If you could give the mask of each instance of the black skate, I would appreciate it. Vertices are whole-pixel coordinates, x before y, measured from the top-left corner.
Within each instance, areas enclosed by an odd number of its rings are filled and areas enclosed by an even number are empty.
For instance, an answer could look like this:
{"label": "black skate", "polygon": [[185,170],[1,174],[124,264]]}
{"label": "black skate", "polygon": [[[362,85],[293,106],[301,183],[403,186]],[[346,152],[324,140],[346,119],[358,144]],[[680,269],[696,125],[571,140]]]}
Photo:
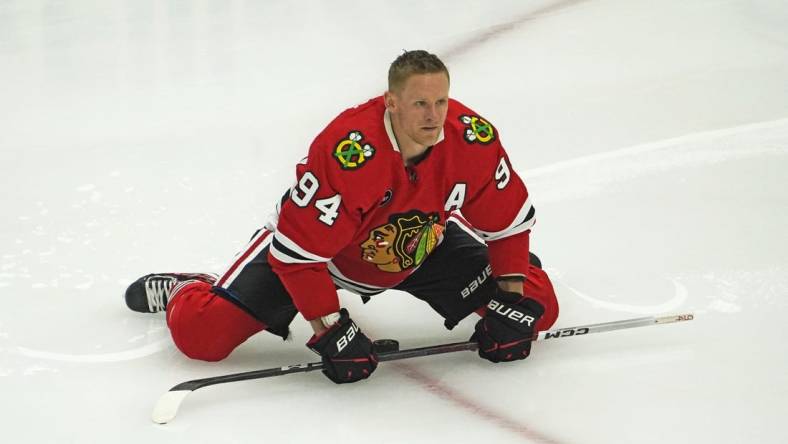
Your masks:
{"label": "black skate", "polygon": [[192,273],[163,273],[159,274],[149,274],[142,277],[131,284],[127,289],[125,293],[125,298],[127,306],[132,310],[139,312],[152,313],[160,312],[165,310],[172,290],[177,283],[192,280],[198,280],[210,283],[216,282],[217,276],[212,274]]}

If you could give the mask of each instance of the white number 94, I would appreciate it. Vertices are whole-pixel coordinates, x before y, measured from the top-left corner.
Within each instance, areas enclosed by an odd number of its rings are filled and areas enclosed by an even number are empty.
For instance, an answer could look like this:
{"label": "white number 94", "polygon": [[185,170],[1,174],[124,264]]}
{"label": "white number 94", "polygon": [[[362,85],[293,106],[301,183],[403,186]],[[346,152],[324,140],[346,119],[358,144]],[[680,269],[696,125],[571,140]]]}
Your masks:
{"label": "white number 94", "polygon": [[[297,184],[293,188],[290,195],[292,201],[298,206],[303,208],[308,206],[316,194],[320,186],[319,180],[310,172],[306,171],[301,177]],[[315,202],[315,207],[322,213],[317,219],[327,225],[332,226],[339,215],[339,210],[341,202],[341,194],[336,194],[328,198],[320,199]]]}

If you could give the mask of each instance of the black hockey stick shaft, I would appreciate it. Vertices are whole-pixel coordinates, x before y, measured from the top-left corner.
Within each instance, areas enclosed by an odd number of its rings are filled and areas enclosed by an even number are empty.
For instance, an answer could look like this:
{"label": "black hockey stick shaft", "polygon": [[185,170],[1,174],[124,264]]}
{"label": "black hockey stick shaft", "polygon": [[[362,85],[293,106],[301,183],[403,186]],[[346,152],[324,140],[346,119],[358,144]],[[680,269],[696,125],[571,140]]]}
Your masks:
{"label": "black hockey stick shaft", "polygon": [[[309,372],[323,368],[322,362],[309,363],[212,377],[188,381],[177,385],[161,396],[154,408],[152,415],[152,420],[157,423],[164,424],[174,419],[181,403],[189,393],[202,387],[231,382],[265,378],[295,373]],[[693,313],[656,317],[647,317],[543,331],[533,336],[531,340],[538,341],[597,333],[660,324],[687,321],[694,319]],[[439,345],[429,346],[405,350],[388,352],[379,354],[379,361],[389,361],[461,351],[477,350],[478,346],[475,341],[468,341]]]}
{"label": "black hockey stick shaft", "polygon": [[[208,386],[225,383],[279,376],[288,374],[309,372],[322,369],[322,362],[307,363],[225,375],[192,380],[174,386],[171,390],[187,390],[191,391]],[[383,353],[378,356],[380,362],[389,361],[469,350],[474,350],[478,347],[476,342],[468,341],[439,345],[429,346],[398,351]]]}
{"label": "black hockey stick shaft", "polygon": [[[560,329],[550,330],[535,333],[531,340],[536,341],[595,333],[651,325],[691,320],[695,317],[691,314],[682,314],[657,317],[646,317]],[[307,363],[287,366],[205,378],[184,382],[173,387],[170,391],[183,390],[188,390],[192,391],[204,387],[224,383],[278,376],[295,373],[303,373],[322,369],[322,362]],[[378,356],[380,362],[390,361],[441,354],[462,351],[470,351],[478,349],[478,344],[474,341],[466,341],[382,353]]]}
{"label": "black hockey stick shaft", "polygon": [[[587,334],[650,325],[692,320],[693,314],[683,314],[667,316],[639,318],[574,327],[542,331],[533,335],[532,341],[540,341],[548,339],[564,338],[570,336],[579,336]],[[307,364],[299,364],[253,371],[193,380],[184,382],[177,385],[169,390],[194,390],[212,385],[255,379],[267,378],[295,373],[304,373],[322,369],[323,362],[311,362]],[[380,362],[391,361],[470,350],[477,350],[478,344],[474,341],[466,341],[394,351],[377,355]]]}

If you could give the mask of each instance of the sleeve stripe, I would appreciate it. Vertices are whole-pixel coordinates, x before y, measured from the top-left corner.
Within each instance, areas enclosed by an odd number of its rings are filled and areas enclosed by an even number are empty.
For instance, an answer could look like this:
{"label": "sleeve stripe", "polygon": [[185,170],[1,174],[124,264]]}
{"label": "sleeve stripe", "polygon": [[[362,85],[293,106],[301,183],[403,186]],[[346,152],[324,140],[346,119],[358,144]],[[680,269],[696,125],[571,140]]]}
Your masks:
{"label": "sleeve stripe", "polygon": [[284,206],[285,202],[290,198],[291,191],[289,188],[283,195],[276,205],[277,213],[281,210],[282,206]]}
{"label": "sleeve stripe", "polygon": [[530,197],[526,199],[526,200],[518,213],[510,225],[503,230],[492,232],[485,231],[474,228],[474,231],[482,238],[486,241],[492,241],[518,234],[531,229],[535,222],[534,216],[535,214],[535,209],[531,203]]}
{"label": "sleeve stripe", "polygon": [[451,215],[447,220],[447,228],[449,223],[453,223],[454,224],[465,232],[475,240],[481,244],[485,244],[485,242],[468,223],[463,220],[465,219],[459,219]]}
{"label": "sleeve stripe", "polygon": [[366,296],[372,296],[380,293],[384,290],[369,290],[344,280],[343,280],[332,274],[331,275],[332,279],[338,287],[350,291],[359,295]]}
{"label": "sleeve stripe", "polygon": [[280,232],[277,232],[274,236],[271,246],[271,252],[274,257],[284,263],[299,263],[322,262],[328,262],[331,258],[326,258],[316,255],[305,250],[299,246]]}
{"label": "sleeve stripe", "polygon": [[387,288],[374,286],[369,284],[363,284],[352,280],[343,275],[333,263],[329,262],[328,265],[328,271],[336,285],[344,289],[363,296],[370,296],[378,294],[385,290]]}

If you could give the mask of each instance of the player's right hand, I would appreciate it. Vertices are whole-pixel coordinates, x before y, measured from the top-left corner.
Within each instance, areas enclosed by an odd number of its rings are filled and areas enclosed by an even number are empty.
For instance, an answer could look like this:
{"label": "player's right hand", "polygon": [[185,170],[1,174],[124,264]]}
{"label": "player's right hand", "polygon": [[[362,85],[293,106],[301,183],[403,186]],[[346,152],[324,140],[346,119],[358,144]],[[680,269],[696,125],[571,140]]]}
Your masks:
{"label": "player's right hand", "polygon": [[530,355],[531,347],[536,323],[544,313],[544,308],[536,301],[516,293],[505,291],[499,288],[487,306],[485,315],[477,323],[471,341],[478,341],[479,347],[478,352],[479,356],[492,362],[504,362],[525,359]]}
{"label": "player's right hand", "polygon": [[319,335],[313,335],[306,345],[321,356],[323,367],[322,371],[329,379],[338,384],[355,382],[369,377],[376,368],[378,363],[378,358],[373,349],[372,342],[356,325],[350,318],[346,309],[340,309],[340,319]]}

